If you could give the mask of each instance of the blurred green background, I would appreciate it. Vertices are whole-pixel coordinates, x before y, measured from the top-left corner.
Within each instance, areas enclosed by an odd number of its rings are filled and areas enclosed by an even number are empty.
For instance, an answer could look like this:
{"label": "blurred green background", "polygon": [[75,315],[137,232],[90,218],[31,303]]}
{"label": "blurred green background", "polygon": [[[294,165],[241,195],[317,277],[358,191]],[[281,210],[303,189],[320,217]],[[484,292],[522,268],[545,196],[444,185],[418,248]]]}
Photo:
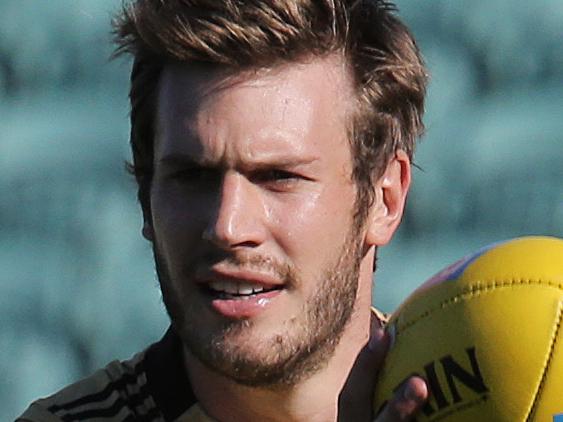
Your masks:
{"label": "blurred green background", "polygon": [[[155,277],[149,245],[140,237],[141,217],[135,198],[135,183],[125,174],[123,162],[129,158],[127,92],[130,63],[123,59],[110,62],[110,17],[120,4],[119,0],[0,0],[0,365],[0,420],[12,420],[32,399],[45,395],[117,358],[124,359],[160,337],[167,323]],[[416,286],[444,266],[485,243],[528,234],[548,234],[563,237],[563,3],[559,0],[439,0],[425,1],[399,0],[401,15],[414,31],[432,74],[426,116],[427,133],[419,146],[413,187],[403,225],[390,245],[381,249],[375,294],[376,305],[389,312]]]}

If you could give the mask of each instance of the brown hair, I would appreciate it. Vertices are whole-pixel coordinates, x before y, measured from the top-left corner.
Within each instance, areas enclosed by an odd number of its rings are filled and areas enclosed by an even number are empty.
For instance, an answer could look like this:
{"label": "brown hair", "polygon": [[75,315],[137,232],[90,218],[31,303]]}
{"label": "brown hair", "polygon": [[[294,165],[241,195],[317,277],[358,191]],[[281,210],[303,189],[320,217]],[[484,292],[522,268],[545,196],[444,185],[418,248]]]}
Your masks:
{"label": "brown hair", "polygon": [[357,97],[357,110],[350,123],[350,140],[354,159],[353,178],[358,188],[356,215],[362,221],[373,199],[373,182],[380,176],[397,149],[403,149],[412,158],[416,138],[423,132],[422,118],[427,75],[415,42],[409,31],[394,14],[395,8],[392,3],[382,0],[138,0],[126,4],[113,23],[117,45],[116,54],[131,53],[135,59],[131,77],[131,142],[134,163],[131,167],[139,186],[138,196],[147,219],[150,212],[150,187],[153,170],[154,121],[158,82],[164,64],[172,62],[210,62],[236,71],[275,65],[333,53],[342,53],[353,75]]}

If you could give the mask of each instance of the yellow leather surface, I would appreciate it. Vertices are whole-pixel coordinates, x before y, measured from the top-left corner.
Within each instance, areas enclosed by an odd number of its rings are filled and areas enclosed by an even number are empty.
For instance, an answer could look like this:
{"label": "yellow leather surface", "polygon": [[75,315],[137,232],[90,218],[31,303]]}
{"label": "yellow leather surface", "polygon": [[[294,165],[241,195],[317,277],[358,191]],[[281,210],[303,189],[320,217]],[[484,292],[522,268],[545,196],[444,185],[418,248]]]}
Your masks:
{"label": "yellow leather surface", "polygon": [[563,239],[531,237],[500,244],[470,260],[455,277],[417,290],[392,316],[388,326],[395,338],[379,381],[374,404],[377,410],[385,400],[391,397],[393,389],[413,372],[433,381],[435,392],[423,414],[416,420],[473,421],[551,421],[554,414],[563,412],[563,329],[561,323],[563,308]]}

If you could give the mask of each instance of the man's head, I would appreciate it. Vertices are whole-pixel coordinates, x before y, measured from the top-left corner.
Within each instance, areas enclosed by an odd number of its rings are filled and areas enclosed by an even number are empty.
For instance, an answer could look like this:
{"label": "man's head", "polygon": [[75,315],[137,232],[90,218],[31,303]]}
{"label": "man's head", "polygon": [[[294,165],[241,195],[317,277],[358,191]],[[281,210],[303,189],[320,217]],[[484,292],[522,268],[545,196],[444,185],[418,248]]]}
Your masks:
{"label": "man's head", "polygon": [[354,167],[353,176],[359,188],[357,211],[364,214],[373,199],[372,183],[382,174],[386,164],[397,149],[403,149],[412,160],[416,139],[423,131],[422,116],[427,75],[414,40],[406,27],[394,16],[392,3],[382,0],[256,0],[234,1],[199,0],[193,1],[169,0],[141,0],[131,3],[115,21],[116,40],[119,52],[129,52],[135,56],[135,64],[131,77],[131,141],[133,152],[133,170],[139,185],[139,197],[144,213],[150,213],[149,194],[153,171],[154,125],[158,85],[162,71],[167,63],[182,62],[186,63],[199,62],[215,64],[234,73],[242,70],[268,68],[281,64],[337,53],[344,57],[353,81],[355,106],[349,122],[349,139],[353,153]]}
{"label": "man's head", "polygon": [[145,219],[144,233],[153,243],[164,300],[176,328],[191,353],[214,370],[243,383],[255,385],[292,384],[322,367],[334,350],[358,302],[358,280],[370,248],[386,242],[398,224],[408,185],[408,165],[416,137],[420,132],[425,76],[414,42],[402,24],[392,16],[389,4],[372,1],[180,1],[140,0],[125,10],[117,24],[122,47],[136,55],[131,88],[133,168],[139,184],[139,195]]}

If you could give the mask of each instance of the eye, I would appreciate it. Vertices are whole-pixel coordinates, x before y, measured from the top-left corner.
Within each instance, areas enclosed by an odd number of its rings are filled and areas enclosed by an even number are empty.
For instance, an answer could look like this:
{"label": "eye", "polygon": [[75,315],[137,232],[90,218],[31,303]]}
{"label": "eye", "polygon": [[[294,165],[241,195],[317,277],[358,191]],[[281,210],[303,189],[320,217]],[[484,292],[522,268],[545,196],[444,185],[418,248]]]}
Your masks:
{"label": "eye", "polygon": [[275,169],[273,170],[267,170],[258,172],[253,175],[252,180],[259,183],[270,182],[283,181],[287,181],[300,178],[297,174],[282,170]]}
{"label": "eye", "polygon": [[249,179],[254,183],[260,185],[266,189],[277,192],[288,192],[297,189],[303,181],[310,180],[299,173],[286,170],[278,169],[270,169],[268,170],[259,170],[252,174]]}

